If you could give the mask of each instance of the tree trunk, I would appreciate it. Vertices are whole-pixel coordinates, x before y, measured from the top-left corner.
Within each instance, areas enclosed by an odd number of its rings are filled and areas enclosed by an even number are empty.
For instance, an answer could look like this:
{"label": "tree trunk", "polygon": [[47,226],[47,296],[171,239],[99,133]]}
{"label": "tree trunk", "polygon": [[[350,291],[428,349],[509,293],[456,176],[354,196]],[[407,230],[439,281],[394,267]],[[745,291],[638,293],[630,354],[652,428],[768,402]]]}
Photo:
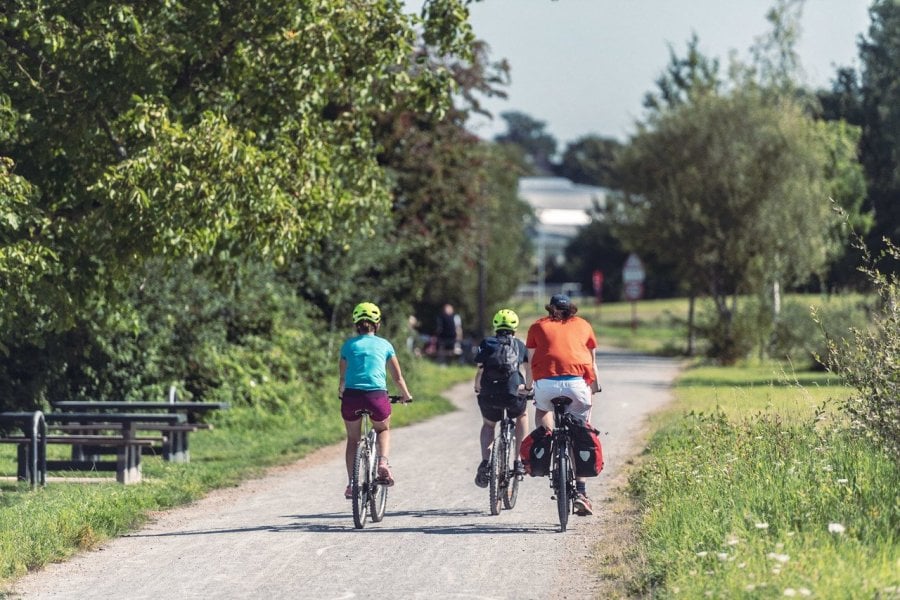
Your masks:
{"label": "tree trunk", "polygon": [[694,326],[695,312],[695,304],[696,296],[692,291],[689,296],[688,326],[687,339],[687,350],[686,352],[687,356],[694,356],[695,338],[695,330]]}

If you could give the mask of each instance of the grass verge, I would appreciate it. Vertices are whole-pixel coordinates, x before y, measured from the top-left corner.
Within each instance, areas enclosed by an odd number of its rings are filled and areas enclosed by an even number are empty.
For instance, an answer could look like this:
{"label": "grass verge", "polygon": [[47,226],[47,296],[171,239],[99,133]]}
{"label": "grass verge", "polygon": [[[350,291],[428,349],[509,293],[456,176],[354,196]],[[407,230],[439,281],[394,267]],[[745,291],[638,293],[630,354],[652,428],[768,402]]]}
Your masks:
{"label": "grass verge", "polygon": [[631,474],[630,489],[641,505],[639,554],[647,561],[641,574],[632,581],[631,593],[656,597],[767,597],[900,598],[900,467],[867,440],[849,436],[833,411],[821,407],[823,399],[843,392],[825,374],[803,373],[784,378],[776,366],[746,366],[729,368],[698,368],[687,371],[678,383],[674,408],[658,418],[659,427],[640,466]]}
{"label": "grass verge", "polygon": [[[340,441],[345,435],[335,391],[314,399],[307,398],[276,414],[250,408],[235,408],[215,416],[215,429],[197,433],[191,439],[191,463],[171,464],[154,457],[145,457],[143,461],[144,480],[140,485],[125,486],[100,480],[96,483],[52,483],[33,492],[21,484],[9,482],[0,483],[0,586],[5,587],[15,578],[49,563],[63,560],[79,550],[91,548],[109,538],[133,529],[145,521],[149,512],[169,508],[198,499],[212,489],[230,486],[248,478],[261,475],[267,467],[289,463],[320,447]],[[439,394],[454,383],[471,378],[471,367],[440,368],[430,363],[405,361],[405,374],[415,399],[414,403],[394,408],[392,426],[398,427],[450,411],[453,406]],[[0,452],[0,475],[15,476],[15,448],[10,445],[1,445]],[[338,389],[335,381],[328,391]]]}

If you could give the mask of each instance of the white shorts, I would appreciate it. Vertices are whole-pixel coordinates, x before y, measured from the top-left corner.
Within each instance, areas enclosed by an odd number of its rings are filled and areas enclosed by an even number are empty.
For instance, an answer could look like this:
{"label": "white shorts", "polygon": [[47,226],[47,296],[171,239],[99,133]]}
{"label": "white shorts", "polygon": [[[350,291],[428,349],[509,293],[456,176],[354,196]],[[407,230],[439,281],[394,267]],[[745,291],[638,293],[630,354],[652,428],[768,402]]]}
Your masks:
{"label": "white shorts", "polygon": [[551,402],[554,397],[561,396],[571,397],[573,401],[568,407],[567,411],[586,423],[590,423],[592,403],[592,393],[589,385],[580,377],[576,379],[559,380],[553,379],[543,379],[534,381],[534,403],[536,408],[551,413],[555,410]]}

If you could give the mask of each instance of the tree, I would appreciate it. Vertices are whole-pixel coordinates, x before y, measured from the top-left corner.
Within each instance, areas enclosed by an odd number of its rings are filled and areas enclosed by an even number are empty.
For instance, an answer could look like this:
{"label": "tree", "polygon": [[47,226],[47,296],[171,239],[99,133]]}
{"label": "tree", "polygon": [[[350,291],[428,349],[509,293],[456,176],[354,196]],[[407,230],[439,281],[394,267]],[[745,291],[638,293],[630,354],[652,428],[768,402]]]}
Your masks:
{"label": "tree", "polygon": [[[188,3],[83,2],[53,3],[17,0],[0,9],[0,162],[0,202],[5,212],[1,223],[0,275],[5,283],[0,301],[0,348],[8,357],[45,349],[56,372],[79,352],[52,341],[97,329],[116,311],[148,256],[172,261],[209,255],[226,264],[234,257],[251,256],[277,262],[319,251],[323,245],[372,234],[390,208],[389,184],[379,163],[371,115],[409,101],[422,111],[442,112],[450,103],[449,73],[434,69],[416,69],[417,18],[406,15],[399,3],[389,0],[360,3],[296,0],[274,3],[204,0]],[[470,39],[463,1],[433,0],[425,5],[424,36],[442,52],[464,52]],[[29,388],[39,400],[43,392]]]}
{"label": "tree", "polygon": [[490,306],[507,299],[521,279],[525,242],[522,228],[524,205],[517,197],[517,178],[525,168],[508,149],[481,141],[465,129],[468,111],[479,110],[481,95],[500,95],[506,72],[505,63],[491,63],[483,45],[477,42],[469,60],[428,56],[423,48],[416,67],[441,69],[451,73],[460,91],[454,105],[440,114],[416,109],[411,103],[400,103],[397,109],[373,114],[380,148],[378,159],[390,182],[393,201],[390,217],[378,223],[376,237],[358,237],[347,242],[327,243],[311,257],[299,256],[289,272],[298,287],[337,325],[359,297],[366,297],[381,304],[387,314],[418,314],[430,328],[429,317],[449,301],[464,313],[466,330],[481,335],[476,316]]}
{"label": "tree", "polygon": [[644,106],[654,113],[659,113],[689,103],[695,98],[705,95],[718,93],[722,85],[719,73],[719,60],[708,57],[700,51],[698,37],[695,32],[687,44],[685,56],[681,57],[676,54],[674,48],[670,45],[669,50],[670,56],[669,65],[656,81],[657,91],[645,95]]}
{"label": "tree", "polygon": [[556,149],[557,143],[554,137],[545,131],[546,123],[535,119],[524,113],[516,111],[507,111],[499,115],[506,121],[507,133],[495,136],[495,142],[513,145],[521,149],[536,174],[545,174],[552,172],[552,162]]}
{"label": "tree", "polygon": [[881,238],[886,237],[896,245],[900,242],[900,5],[892,0],[876,0],[869,11],[872,19],[867,38],[860,41],[860,55],[863,63],[861,82],[863,121],[862,156],[869,186],[869,200],[875,214],[875,225],[869,237],[869,248],[881,247]]}
{"label": "tree", "polygon": [[588,135],[568,144],[556,169],[556,173],[576,183],[616,189],[618,185],[615,170],[615,155],[622,145],[618,140],[594,135]]}
{"label": "tree", "polygon": [[741,353],[733,326],[739,293],[756,293],[776,282],[787,284],[802,282],[811,274],[822,270],[841,245],[836,236],[835,218],[828,198],[840,173],[853,172],[853,145],[843,143],[842,132],[811,120],[799,105],[784,97],[777,103],[752,89],[737,91],[725,96],[705,96],[651,118],[629,142],[618,165],[626,194],[619,225],[629,249],[646,248],[660,256],[669,256],[677,276],[695,293],[706,293],[713,299],[717,316],[716,355],[729,361]]}

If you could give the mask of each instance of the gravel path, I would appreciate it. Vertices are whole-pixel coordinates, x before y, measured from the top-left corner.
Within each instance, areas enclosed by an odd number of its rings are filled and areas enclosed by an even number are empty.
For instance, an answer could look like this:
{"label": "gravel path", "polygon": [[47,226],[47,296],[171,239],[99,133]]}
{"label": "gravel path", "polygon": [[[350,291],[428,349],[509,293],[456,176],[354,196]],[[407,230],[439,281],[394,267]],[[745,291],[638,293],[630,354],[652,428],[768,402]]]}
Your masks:
{"label": "gravel path", "polygon": [[[346,599],[373,596],[388,598],[590,598],[599,586],[588,565],[600,518],[571,516],[567,533],[559,533],[547,478],[526,479],[521,485],[517,507],[493,517],[488,512],[487,490],[476,488],[472,480],[479,457],[477,437],[481,421],[469,383],[453,387],[448,394],[460,411],[394,432],[392,464],[397,482],[390,492],[385,520],[355,531],[348,503],[342,495],[345,482],[342,445],[328,447],[299,462],[232,489],[217,491],[191,506],[162,513],[143,529],[17,581],[11,597],[64,599],[107,598],[275,598]],[[678,362],[608,350],[599,354],[604,392],[595,398],[594,423],[601,431],[607,470],[587,486],[596,511],[602,511],[608,482],[640,447],[647,416],[668,401],[670,383],[678,371]]]}

